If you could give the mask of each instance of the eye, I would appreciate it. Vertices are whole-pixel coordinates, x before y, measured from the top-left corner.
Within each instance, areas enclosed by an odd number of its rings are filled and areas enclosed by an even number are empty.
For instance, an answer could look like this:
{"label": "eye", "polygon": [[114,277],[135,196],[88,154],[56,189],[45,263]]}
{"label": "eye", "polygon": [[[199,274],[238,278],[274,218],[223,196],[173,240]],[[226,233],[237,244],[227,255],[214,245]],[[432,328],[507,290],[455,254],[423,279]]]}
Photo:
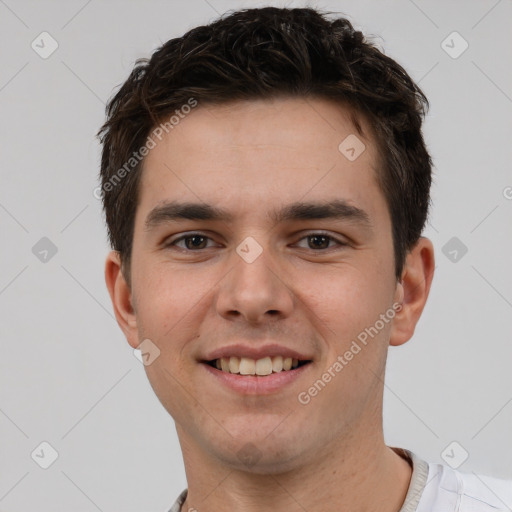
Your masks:
{"label": "eye", "polygon": [[[190,252],[195,252],[216,246],[214,245],[208,245],[208,241],[213,242],[211,238],[200,232],[193,232],[181,236],[165,244],[165,247],[177,247],[182,250]],[[326,233],[320,232],[314,232],[303,237],[298,241],[301,242],[306,239],[307,247],[302,246],[302,248],[313,250],[316,252],[323,251],[335,247],[336,245],[340,247],[349,245],[349,244]],[[301,247],[298,242],[297,246]]]}
{"label": "eye", "polygon": [[311,233],[300,239],[303,240],[307,240],[308,245],[307,249],[320,250],[324,250],[329,249],[333,246],[330,247],[329,245],[332,241],[339,246],[347,246],[348,244],[325,233],[318,232],[316,233]]}
{"label": "eye", "polygon": [[[205,249],[207,241],[212,239],[201,233],[191,233],[182,236],[166,244],[166,247],[176,246],[182,249],[190,251]],[[183,242],[185,245],[178,245]]]}

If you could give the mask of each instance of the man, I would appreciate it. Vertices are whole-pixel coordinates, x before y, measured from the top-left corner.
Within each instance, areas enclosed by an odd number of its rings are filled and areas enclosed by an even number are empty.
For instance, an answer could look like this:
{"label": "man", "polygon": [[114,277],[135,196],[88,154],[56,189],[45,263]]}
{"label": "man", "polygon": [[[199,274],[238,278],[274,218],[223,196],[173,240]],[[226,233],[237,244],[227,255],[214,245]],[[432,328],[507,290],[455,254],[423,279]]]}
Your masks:
{"label": "man", "polygon": [[184,459],[188,485],[170,511],[402,511],[505,511],[512,500],[512,483],[494,478],[487,487],[477,477],[425,461],[409,450],[385,445],[382,428],[382,397],[388,345],[399,346],[411,338],[428,296],[434,273],[433,243],[421,235],[428,213],[432,165],[420,129],[428,101],[402,68],[370,44],[345,18],[332,19],[312,9],[267,8],[238,11],[167,42],[149,60],[141,60],[107,107],[107,120],[99,133],[102,142],[101,187],[112,252],[107,257],[105,276],[117,320],[131,347],[142,349],[146,371],[155,393],[175,421]]}

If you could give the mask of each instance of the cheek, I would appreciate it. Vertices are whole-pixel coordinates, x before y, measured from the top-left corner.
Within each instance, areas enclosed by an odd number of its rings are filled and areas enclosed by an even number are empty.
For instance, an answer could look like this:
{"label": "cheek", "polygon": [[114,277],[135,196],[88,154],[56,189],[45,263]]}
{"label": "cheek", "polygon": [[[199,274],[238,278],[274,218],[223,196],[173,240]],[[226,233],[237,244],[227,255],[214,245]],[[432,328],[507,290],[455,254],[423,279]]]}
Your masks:
{"label": "cheek", "polygon": [[181,338],[186,338],[185,330],[190,318],[194,318],[205,304],[206,295],[211,286],[206,280],[211,278],[206,275],[204,280],[194,269],[176,269],[164,263],[154,263],[141,270],[140,274],[144,279],[137,281],[137,292],[139,308],[137,312],[139,329],[149,338],[161,339],[163,343],[168,344],[168,340],[176,339],[177,334]]}
{"label": "cheek", "polygon": [[295,280],[297,293],[301,297],[301,301],[307,306],[305,309],[307,314],[311,313],[311,321],[317,325],[319,332],[330,340],[336,340],[331,344],[341,349],[359,334],[362,329],[373,324],[386,307],[383,284],[370,269],[356,267],[348,264],[338,266],[326,272],[325,269],[314,273],[298,272]]}

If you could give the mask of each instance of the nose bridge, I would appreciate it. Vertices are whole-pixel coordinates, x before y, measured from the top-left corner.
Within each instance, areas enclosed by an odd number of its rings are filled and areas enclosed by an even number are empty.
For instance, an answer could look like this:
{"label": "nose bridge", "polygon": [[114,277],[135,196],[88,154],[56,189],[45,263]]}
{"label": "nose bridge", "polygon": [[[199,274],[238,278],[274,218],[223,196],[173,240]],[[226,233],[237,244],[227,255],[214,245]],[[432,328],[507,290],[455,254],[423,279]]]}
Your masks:
{"label": "nose bridge", "polygon": [[263,320],[267,316],[288,316],[293,308],[293,295],[286,281],[284,276],[280,276],[279,270],[280,266],[273,256],[274,252],[265,244],[261,244],[253,237],[248,236],[237,247],[232,257],[233,267],[221,284],[217,302],[218,313],[226,317],[243,316],[248,322],[255,322]]}

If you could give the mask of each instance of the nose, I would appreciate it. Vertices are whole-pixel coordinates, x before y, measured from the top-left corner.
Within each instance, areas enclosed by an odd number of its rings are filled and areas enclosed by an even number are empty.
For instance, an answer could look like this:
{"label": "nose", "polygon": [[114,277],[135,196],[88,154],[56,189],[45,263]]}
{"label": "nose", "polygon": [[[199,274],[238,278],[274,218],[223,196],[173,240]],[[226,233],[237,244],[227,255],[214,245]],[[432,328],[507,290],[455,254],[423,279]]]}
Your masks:
{"label": "nose", "polygon": [[246,261],[236,253],[233,254],[233,268],[221,282],[217,297],[216,305],[219,315],[229,320],[234,320],[238,318],[244,318],[247,323],[255,324],[267,322],[273,319],[282,319],[288,317],[292,312],[294,305],[294,297],[284,271],[273,259],[269,250],[265,250],[252,262]]}

